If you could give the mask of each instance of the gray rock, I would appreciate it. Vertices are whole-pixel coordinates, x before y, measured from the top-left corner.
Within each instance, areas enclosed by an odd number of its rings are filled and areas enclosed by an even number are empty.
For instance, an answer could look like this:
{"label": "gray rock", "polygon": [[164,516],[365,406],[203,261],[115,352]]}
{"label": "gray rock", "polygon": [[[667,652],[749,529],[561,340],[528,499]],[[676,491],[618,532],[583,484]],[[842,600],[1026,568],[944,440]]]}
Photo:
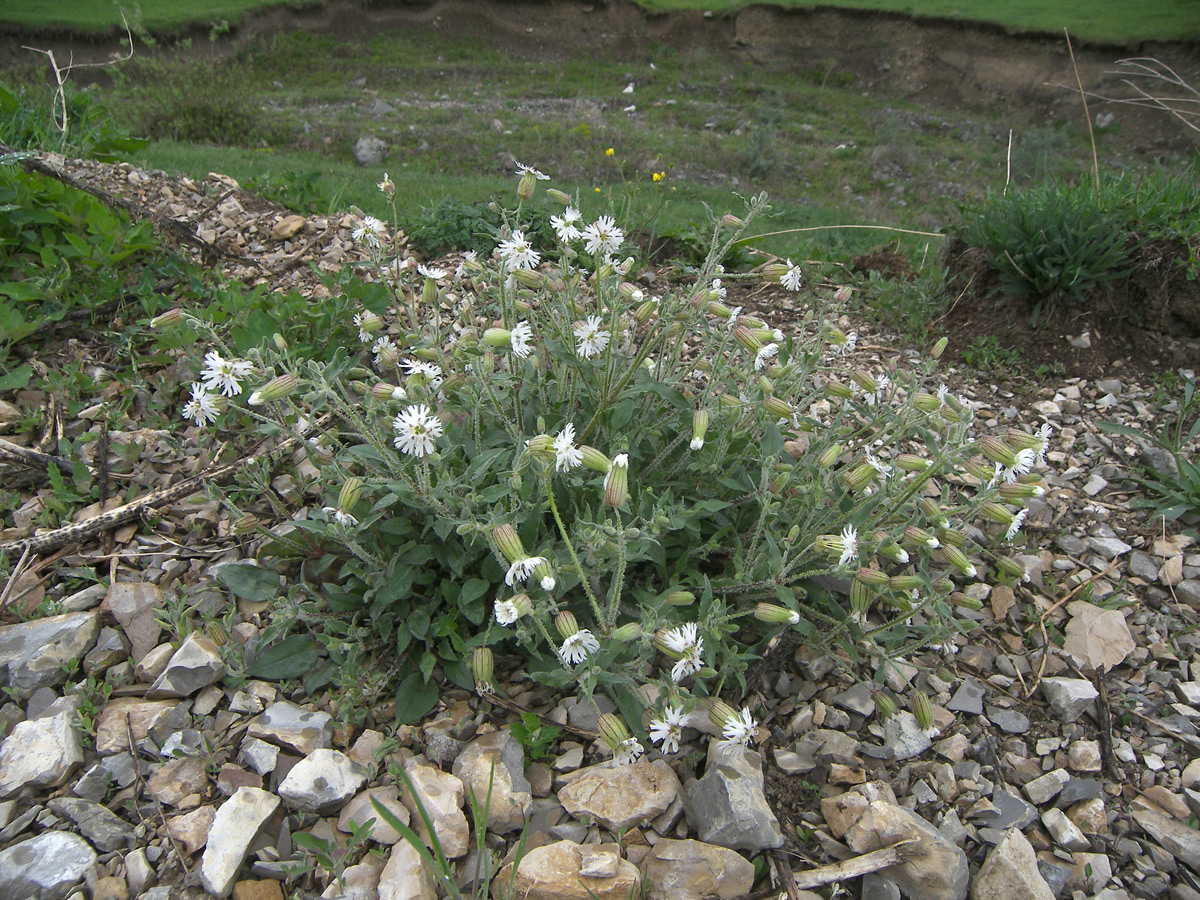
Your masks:
{"label": "gray rock", "polygon": [[915,839],[916,843],[908,851],[905,862],[888,868],[887,877],[898,885],[904,894],[912,900],[964,900],[967,894],[969,875],[968,861],[963,851],[950,842],[932,825],[908,810],[883,800],[873,803],[845,834],[846,843],[857,853],[861,854],[892,845],[902,840]]}
{"label": "gray rock", "polygon": [[712,740],[709,745],[707,770],[702,778],[690,786],[683,796],[688,823],[702,841],[734,849],[758,850],[779,848],[783,843],[783,836],[778,822],[765,799],[761,755],[742,746],[724,747]]}
{"label": "gray rock", "polygon": [[1131,555],[1129,561],[1129,570],[1131,574],[1144,580],[1149,583],[1157,582],[1159,566],[1149,554],[1140,550],[1135,550]]}
{"label": "gray rock", "polygon": [[1051,712],[1061,723],[1072,723],[1092,707],[1095,700],[1099,695],[1097,690],[1091,682],[1084,679],[1061,677],[1043,678],[1041,685],[1041,690],[1050,707]]}
{"label": "gray rock", "polygon": [[850,712],[866,718],[875,712],[875,704],[872,695],[873,686],[865,683],[859,683],[833,697],[832,703],[837,706]]}
{"label": "gray rock", "polygon": [[630,765],[593,767],[559,790],[558,799],[566,811],[578,820],[588,816],[613,833],[650,821],[668,810],[680,793],[680,784],[673,770],[663,761],[652,762],[643,759]]}
{"label": "gray rock", "polygon": [[25,718],[30,720],[39,718],[59,697],[55,691],[48,687],[41,687],[33,692],[26,703]]}
{"label": "gray rock", "polygon": [[144,850],[140,847],[125,855],[124,862],[126,873],[126,881],[130,897],[139,897],[148,888],[153,886],[157,880],[157,875],[155,870],[148,861]]}
{"label": "gray rock", "polygon": [[1058,861],[1052,858],[1039,857],[1037,861],[1039,872],[1056,898],[1062,894],[1072,874],[1072,866]]}
{"label": "gray rock", "polygon": [[15,689],[19,697],[27,699],[38,687],[59,685],[66,680],[67,670],[63,665],[70,661],[82,659],[94,643],[99,631],[99,611],[85,611],[44,618],[0,627],[0,681]]}
{"label": "gray rock", "polygon": [[987,706],[987,718],[995,725],[1010,734],[1023,734],[1028,732],[1031,726],[1030,719],[1018,711],[994,706]]}
{"label": "gray rock", "polygon": [[488,832],[501,834],[521,830],[532,809],[532,789],[524,774],[524,752],[520,744],[508,731],[504,730],[479,737],[470,743],[454,761],[452,771],[474,795],[477,804],[486,805]]}
{"label": "gray rock", "polygon": [[734,850],[692,840],[659,839],[641,866],[647,882],[645,900],[702,900],[707,897],[730,898],[749,894],[754,882],[754,866]]}
{"label": "gray rock", "polygon": [[336,880],[332,881],[322,894],[323,900],[380,900],[383,896],[379,890],[379,885],[383,866],[373,856],[367,856],[361,864],[348,867],[343,874],[342,886]]}
{"label": "gray rock", "polygon": [[0,746],[0,800],[13,796],[25,788],[55,787],[63,783],[75,768],[83,763],[83,753],[78,730],[74,727],[80,698],[73,696],[57,699],[40,718],[17,723],[10,734]]}
{"label": "gray rock", "polygon": [[218,897],[226,897],[232,890],[234,882],[250,848],[259,831],[280,805],[280,799],[267,791],[250,787],[241,787],[217,811],[208,835],[200,867],[201,882],[208,892]]}
{"label": "gray rock", "polygon": [[83,671],[87,674],[101,674],[113,666],[127,659],[130,651],[129,643],[120,631],[110,627],[105,627],[100,630],[95,646],[84,658],[82,663]]}
{"label": "gray rock", "polygon": [[405,760],[403,766],[412,786],[411,793],[407,786],[401,791],[401,798],[411,815],[417,835],[430,847],[432,839],[418,811],[417,800],[423,806],[432,823],[446,857],[456,859],[466,855],[469,845],[469,827],[462,809],[465,791],[462,781],[450,773],[439,770],[417,756]]}
{"label": "gray rock", "polygon": [[611,699],[603,695],[595,695],[593,702],[579,698],[571,698],[565,702],[568,721],[574,727],[590,731],[596,731],[599,714],[616,712],[616,705]]}
{"label": "gray rock", "polygon": [[1116,537],[1088,537],[1087,542],[1091,550],[1106,560],[1111,560],[1130,552],[1133,548],[1127,543]]}
{"label": "gray rock", "polygon": [[1136,823],[1175,858],[1200,874],[1200,832],[1171,818],[1149,810],[1135,808],[1132,815]]}
{"label": "gray rock", "polygon": [[69,832],[51,831],[10,847],[0,853],[0,900],[65,900],[75,886],[95,875],[97,866],[97,855],[84,839]]}
{"label": "gray rock", "polygon": [[1054,808],[1045,812],[1042,817],[1043,824],[1057,845],[1070,851],[1091,850],[1091,844],[1080,829],[1073,823],[1061,809]]}
{"label": "gray rock", "polygon": [[401,841],[393,846],[387,862],[378,880],[378,900],[436,900],[437,894],[432,871],[414,847],[406,841]]}
{"label": "gray rock", "polygon": [[104,606],[122,628],[131,645],[131,654],[135,663],[140,662],[148,652],[158,645],[161,628],[155,613],[163,604],[162,590],[156,585],[148,582],[117,582],[110,587]]}
{"label": "gray rock", "polygon": [[391,113],[396,111],[395,107],[394,107],[380,99],[376,98],[376,99],[370,108],[370,112],[375,115]]}
{"label": "gray rock", "polygon": [[1011,828],[1022,830],[1038,819],[1037,809],[1019,797],[1006,791],[994,791],[991,801],[999,814],[979,829],[980,837],[988,843],[995,844],[1002,840],[1006,831]]}
{"label": "gray rock", "polygon": [[359,165],[365,167],[373,167],[381,165],[388,152],[388,144],[380,138],[373,136],[363,136],[356,141],[353,148],[353,155]]}
{"label": "gray rock", "polygon": [[862,900],[900,900],[901,896],[900,888],[895,882],[878,872],[872,872],[864,876],[862,883]]}
{"label": "gray rock", "polygon": [[375,801],[382,805],[406,826],[410,824],[410,815],[408,809],[400,802],[398,789],[394,786],[388,785],[368,789],[357,795],[342,809],[337,826],[340,831],[350,833],[354,827],[362,825],[373,819],[370,834],[370,839],[382,844],[393,845],[401,840],[401,835],[384,818],[375,807]]}
{"label": "gray rock", "polygon": [[327,815],[340,809],[366,782],[366,773],[341,752],[328,749],[318,749],[294,766],[278,787],[278,793],[289,807],[320,815]]}
{"label": "gray rock", "polygon": [[133,844],[136,838],[134,827],[117,816],[105,807],[96,802],[79,798],[57,798],[48,802],[48,808],[57,815],[70,819],[79,829],[82,834],[101,852],[110,852],[129,847]]}
{"label": "gray rock", "polygon": [[186,697],[215,682],[224,676],[226,669],[217,647],[205,636],[198,632],[191,632],[173,655],[166,668],[154,683],[146,695],[148,699],[156,699],[174,697]]}
{"label": "gray rock", "polygon": [[187,797],[204,793],[209,784],[205,760],[197,757],[183,757],[169,761],[158,768],[147,781],[146,787],[149,794],[160,803],[173,807],[181,806]]}
{"label": "gray rock", "polygon": [[975,715],[982,715],[984,708],[984,701],[986,694],[986,687],[976,679],[969,677],[964,680],[947,705],[947,709],[953,712],[960,712]]}
{"label": "gray rock", "polygon": [[1032,804],[1039,806],[1047,803],[1059,793],[1070,779],[1069,773],[1063,769],[1055,769],[1027,783],[1024,788],[1026,796]]}
{"label": "gray rock", "polygon": [[928,750],[932,745],[932,737],[930,733],[921,728],[914,715],[906,710],[900,710],[888,718],[884,724],[884,746],[892,752],[894,760],[901,761],[915,757]]}
{"label": "gray rock", "polygon": [[251,722],[247,732],[249,737],[261,739],[277,745],[290,748],[306,756],[317,749],[329,749],[332,745],[332,717],[325,712],[307,710],[289,701],[278,701],[267,708],[261,716]]}
{"label": "gray rock", "polygon": [[1102,783],[1096,779],[1074,777],[1068,780],[1056,797],[1055,806],[1059,808],[1065,808],[1081,801],[1100,797],[1102,793]]}
{"label": "gray rock", "polygon": [[1175,586],[1175,594],[1182,601],[1194,607],[1200,607],[1200,579],[1186,579]]}
{"label": "gray rock", "polygon": [[1020,831],[1014,828],[1009,830],[990,852],[972,883],[970,892],[971,900],[993,900],[998,897],[1007,900],[1054,900],[1054,894],[1040,873],[1033,847]]}

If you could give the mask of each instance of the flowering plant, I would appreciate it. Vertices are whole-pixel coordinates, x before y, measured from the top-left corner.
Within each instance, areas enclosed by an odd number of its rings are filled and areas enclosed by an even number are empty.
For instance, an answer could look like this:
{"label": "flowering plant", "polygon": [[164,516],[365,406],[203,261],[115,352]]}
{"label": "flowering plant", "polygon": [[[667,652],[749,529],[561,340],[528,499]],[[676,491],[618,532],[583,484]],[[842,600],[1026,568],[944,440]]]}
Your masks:
{"label": "flowering plant", "polygon": [[[1043,464],[1048,432],[976,438],[970,405],[936,382],[940,345],[871,373],[845,362],[856,341],[813,303],[797,322],[771,324],[732,305],[721,257],[768,206],[765,194],[748,200],[743,214],[713,221],[709,254],[684,284],[660,288],[643,279],[614,217],[585,222],[569,195],[548,191],[563,207],[552,253],[526,239],[525,207],[544,174],[523,166],[516,209],[508,212],[493,258],[465,257],[453,273],[398,257],[385,224],[364,218],[354,235],[370,252],[386,301],[355,316],[360,344],[326,361],[291,362],[283,348],[263,348],[258,369],[284,372],[258,390],[254,416],[335,423],[312,433],[307,449],[330,503],[299,526],[339,548],[325,594],[336,611],[368,620],[402,652],[424,639],[419,675],[428,680],[438,664],[449,678],[496,692],[491,649],[515,642],[527,652],[529,673],[552,685],[613,694],[624,720],[605,719],[601,736],[620,762],[637,758],[644,738],[672,751],[697,704],[726,742],[751,743],[758,729],[752,710],[736,710],[717,699],[778,634],[839,649],[847,659],[897,657],[921,645],[949,643],[964,626],[954,608],[974,603],[960,590],[989,558],[1011,576],[1021,567],[985,546],[1018,539],[1027,500],[1043,491],[1034,469]],[[251,373],[215,353],[198,391],[221,388],[221,398],[192,398],[186,414],[203,427],[241,396],[238,381]],[[805,291],[802,269],[789,259],[762,266],[755,276],[780,291]]]}

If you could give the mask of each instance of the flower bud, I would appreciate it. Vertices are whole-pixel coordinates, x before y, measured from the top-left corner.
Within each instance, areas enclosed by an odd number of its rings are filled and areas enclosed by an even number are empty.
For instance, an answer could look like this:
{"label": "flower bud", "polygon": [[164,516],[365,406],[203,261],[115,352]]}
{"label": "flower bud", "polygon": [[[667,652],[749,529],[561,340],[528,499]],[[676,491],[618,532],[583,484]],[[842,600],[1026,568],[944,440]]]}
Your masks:
{"label": "flower bud", "polygon": [[932,549],[937,549],[940,545],[940,541],[929,532],[916,526],[910,525],[905,528],[903,538],[903,542],[910,546],[925,546]]}
{"label": "flower bud", "polygon": [[977,575],[977,571],[960,548],[952,544],[948,545],[944,545],[941,549],[942,555],[946,562],[962,573],[965,577],[973,578]]}
{"label": "flower bud", "polygon": [[570,206],[573,202],[571,197],[563,191],[552,188],[546,189],[546,196],[564,206]]}
{"label": "flower bud", "polygon": [[992,467],[983,465],[986,461],[979,457],[973,457],[965,462],[963,468],[967,475],[982,483],[991,480],[993,476]]}
{"label": "flower bud", "polygon": [[1026,449],[1031,449],[1036,451],[1041,450],[1045,443],[1044,439],[1038,435],[1027,433],[1015,428],[1011,428],[1006,431],[1005,438],[1006,443],[1017,450]]}
{"label": "flower bud", "polygon": [[680,607],[692,604],[695,600],[695,595],[690,591],[679,589],[668,592],[665,596],[666,602],[670,605]]}
{"label": "flower bud", "polygon": [[348,386],[353,393],[360,396],[364,396],[370,392],[369,386],[364,382],[357,380],[348,381]]}
{"label": "flower bud", "polygon": [[642,626],[636,622],[629,622],[613,630],[610,635],[611,638],[619,642],[628,642],[639,639],[643,632]]}
{"label": "flower bud", "polygon": [[897,707],[893,699],[881,690],[877,690],[872,693],[871,698],[873,700],[877,714],[881,720],[886,720],[896,713]]}
{"label": "flower bud", "polygon": [[183,323],[186,318],[185,314],[181,308],[173,308],[153,318],[150,322],[150,327],[154,329],[162,329],[175,327]]}
{"label": "flower bud", "polygon": [[724,304],[719,301],[712,301],[707,304],[707,311],[712,315],[719,318],[727,320],[732,318],[732,311]]}
{"label": "flower bud", "polygon": [[764,406],[767,412],[773,417],[790,419],[794,411],[790,405],[778,397],[772,396],[768,396],[764,402]]}
{"label": "flower bud", "polygon": [[840,456],[844,448],[841,444],[835,443],[826,448],[821,454],[818,460],[818,465],[822,468],[828,468],[834,465]]}
{"label": "flower bud", "polygon": [[1010,483],[1002,483],[998,488],[1000,495],[1005,501],[1014,502],[1044,496],[1045,488],[1041,483],[1018,481]]}
{"label": "flower bud", "polygon": [[996,562],[997,569],[1002,576],[1012,579],[1018,579],[1022,581],[1027,581],[1031,578],[1023,565],[1019,561],[1008,556],[1002,556]]}
{"label": "flower bud", "polygon": [[858,493],[870,486],[874,481],[878,473],[876,469],[868,463],[863,462],[842,475],[842,480],[850,491]]}
{"label": "flower bud", "polygon": [[910,472],[920,472],[925,470],[931,463],[927,460],[914,454],[908,453],[901,453],[894,460],[895,464],[899,469]]}
{"label": "flower bud", "polygon": [[874,588],[878,588],[888,586],[890,582],[889,576],[885,573],[878,569],[870,567],[860,567],[856,573],[855,578],[864,584]]}
{"label": "flower bud", "polygon": [[249,405],[256,406],[279,400],[294,392],[299,383],[297,377],[289,372],[272,379],[267,385],[252,392],[247,401]]}
{"label": "flower bud", "polygon": [[709,720],[717,727],[723,729],[726,724],[738,718],[738,713],[726,702],[718,698],[714,698],[710,701],[709,710]]}
{"label": "flower bud", "polygon": [[910,702],[912,713],[916,719],[919,726],[925,731],[930,731],[933,727],[933,717],[931,704],[928,695],[923,691],[915,691]]}
{"label": "flower bud", "polygon": [[552,591],[555,587],[557,582],[551,564],[547,561],[543,561],[534,568],[534,576],[538,578],[540,585],[544,591]]}
{"label": "flower bud", "polygon": [[547,277],[539,271],[532,269],[520,268],[512,273],[516,281],[522,286],[532,290],[540,290],[547,284]]}
{"label": "flower bud", "polygon": [[356,477],[350,477],[343,485],[339,494],[337,508],[343,512],[350,513],[358,502],[361,497],[364,484],[363,479]]}
{"label": "flower bud", "polygon": [[511,346],[511,332],[503,328],[494,327],[486,329],[483,335],[483,342],[487,345],[499,349],[509,349]]}
{"label": "flower bud", "polygon": [[393,367],[398,363],[399,357],[398,351],[395,347],[388,344],[385,344],[377,349],[377,353],[381,367],[389,368]]}
{"label": "flower bud", "polygon": [[471,670],[477,692],[489,693],[493,690],[494,664],[494,658],[491,649],[486,647],[481,647],[474,650],[472,658]]}
{"label": "flower bud", "polygon": [[839,303],[847,303],[853,294],[853,288],[844,285],[838,288],[834,296],[834,300]]}
{"label": "flower bud", "polygon": [[604,483],[604,503],[611,508],[619,508],[625,504],[628,494],[628,455],[623,453],[615,456],[612,461]]}
{"label": "flower bud", "polygon": [[403,388],[398,387],[385,382],[380,382],[373,384],[370,390],[371,395],[377,400],[384,401],[406,399],[406,393]]}
{"label": "flower bud", "polygon": [[721,406],[727,408],[736,409],[741,408],[743,404],[741,399],[727,392],[722,392],[718,397],[718,401]]}
{"label": "flower bud", "polygon": [[734,337],[738,344],[750,353],[756,354],[762,348],[762,344],[755,335],[752,330],[744,325],[739,325],[735,330]]}
{"label": "flower bud", "polygon": [[597,720],[597,731],[604,742],[611,750],[616,751],[624,741],[628,740],[630,736],[629,732],[622,719],[611,713],[602,713]]}
{"label": "flower bud", "polygon": [[785,544],[790,545],[794,544],[799,535],[800,531],[799,526],[794,523],[785,536]]}
{"label": "flower bud", "polygon": [[854,392],[850,387],[837,381],[827,381],[824,387],[825,395],[831,398],[845,400],[852,399]]}
{"label": "flower bud", "polygon": [[862,390],[873,393],[876,389],[876,381],[874,376],[862,369],[858,369],[851,372],[851,378]]}
{"label": "flower bud", "polygon": [[205,631],[212,644],[219,648],[225,646],[228,642],[228,634],[220,622],[216,620],[211,620],[206,624]]}
{"label": "flower bud", "polygon": [[752,333],[760,342],[765,343],[774,342],[779,343],[783,342],[784,338],[783,332],[779,329],[774,329],[767,327],[755,328],[750,329]]}
{"label": "flower bud", "polygon": [[943,406],[942,401],[936,396],[923,391],[919,391],[914,394],[914,404],[919,410],[929,413],[935,412]]}
{"label": "flower bud", "polygon": [[800,619],[799,613],[771,603],[760,602],[755,606],[754,615],[756,619],[771,624],[781,624],[794,625],[798,623]]}
{"label": "flower bud", "polygon": [[960,592],[953,592],[951,595],[952,602],[957,606],[977,611],[983,608],[983,604],[981,600]]}
{"label": "flower bud", "polygon": [[900,592],[909,592],[920,589],[924,586],[924,582],[919,576],[910,574],[903,574],[889,577],[889,585],[890,589]]}
{"label": "flower bud", "polygon": [[961,548],[965,547],[966,537],[962,532],[954,529],[946,528],[939,528],[937,535],[943,546],[952,545]]}
{"label": "flower bud", "polygon": [[933,591],[940,595],[949,595],[954,589],[954,583],[946,577],[934,582],[933,587]]}
{"label": "flower bud", "polygon": [[554,623],[557,631],[564,640],[574,635],[580,630],[575,616],[570,611],[562,611],[555,615]]}
{"label": "flower bud", "polygon": [[960,423],[964,418],[960,410],[955,409],[949,405],[942,405],[939,411],[939,414],[943,420],[949,423]]}
{"label": "flower bud", "polygon": [[232,523],[230,529],[232,533],[237,536],[242,536],[253,533],[258,529],[259,523],[259,519],[255,516],[251,514],[244,514]]}
{"label": "flower bud", "polygon": [[1015,453],[1005,442],[991,435],[983,435],[977,441],[978,448],[983,455],[992,462],[1008,468],[1016,467],[1018,461]]}
{"label": "flower bud", "polygon": [[586,445],[579,445],[579,449],[582,455],[582,461],[583,465],[592,470],[605,474],[609,472],[612,464],[608,458],[596,448]]}
{"label": "flower bud", "polygon": [[554,439],[549,434],[540,434],[526,441],[526,448],[530,454],[541,461],[551,463],[555,461],[557,456],[553,446]]}
{"label": "flower bud", "polygon": [[771,380],[764,375],[759,375],[758,380],[758,384],[760,389],[764,395],[771,395],[774,391],[774,386]]}
{"label": "flower bud", "polygon": [[693,413],[692,430],[692,439],[690,445],[691,450],[697,451],[703,448],[705,438],[709,422],[709,413],[703,409],[698,409]]}
{"label": "flower bud", "polygon": [[864,620],[872,600],[872,591],[866,583],[856,578],[851,581],[850,592],[850,606],[852,615],[860,622]]}
{"label": "flower bud", "polygon": [[519,536],[513,526],[506,524],[500,524],[493,529],[492,537],[496,545],[507,560],[512,563],[529,557]]}
{"label": "flower bud", "polygon": [[921,512],[939,528],[948,526],[948,521],[937,501],[930,497],[922,498],[920,505]]}
{"label": "flower bud", "polygon": [[535,174],[531,171],[525,171],[521,177],[518,184],[517,193],[518,198],[523,201],[528,201],[533,198],[537,179]]}
{"label": "flower bud", "polygon": [[762,267],[761,272],[762,276],[768,281],[773,282],[778,282],[787,272],[789,267],[782,263],[771,263]]}
{"label": "flower bud", "polygon": [[936,342],[931,351],[931,358],[936,360],[940,358],[948,346],[948,338],[943,336]]}
{"label": "flower bud", "polygon": [[745,222],[741,219],[727,212],[721,219],[721,225],[726,228],[733,230],[741,229],[745,227]]}
{"label": "flower bud", "polygon": [[658,307],[658,301],[651,299],[644,302],[638,307],[633,314],[633,318],[640,324],[645,324],[651,317]]}
{"label": "flower bud", "polygon": [[288,342],[282,334],[275,332],[272,337],[272,341],[274,345],[279,352],[286,352],[288,349]]}
{"label": "flower bud", "polygon": [[999,524],[1007,528],[1014,521],[1014,514],[1004,506],[994,501],[985,501],[980,507],[979,511],[982,516],[989,521]]}

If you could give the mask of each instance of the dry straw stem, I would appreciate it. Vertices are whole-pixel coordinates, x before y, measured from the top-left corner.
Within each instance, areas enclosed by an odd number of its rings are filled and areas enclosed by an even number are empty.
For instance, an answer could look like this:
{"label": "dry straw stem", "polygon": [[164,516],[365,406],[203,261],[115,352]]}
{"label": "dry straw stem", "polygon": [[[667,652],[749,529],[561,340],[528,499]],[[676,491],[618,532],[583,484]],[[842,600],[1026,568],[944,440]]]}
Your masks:
{"label": "dry straw stem", "polygon": [[[1173,116],[1189,129],[1200,133],[1200,92],[1190,85],[1171,67],[1153,57],[1121,59],[1117,64],[1128,68],[1109,72],[1105,74],[1129,76],[1122,79],[1138,96],[1123,98],[1110,97],[1093,92],[1087,92],[1088,96],[1110,103],[1158,109]],[[1141,84],[1134,82],[1134,78],[1149,79],[1151,83],[1161,84],[1167,91],[1180,91],[1182,96],[1164,95],[1146,90]],[[1052,82],[1054,86],[1069,90],[1066,86]]]}
{"label": "dry straw stem", "polygon": [[1084,107],[1085,119],[1088,129],[1093,158],[1093,170],[1097,191],[1101,188],[1099,172],[1098,157],[1093,126],[1087,104],[1087,95],[1083,88],[1076,63],[1068,30],[1064,27],[1064,33],[1079,93]]}

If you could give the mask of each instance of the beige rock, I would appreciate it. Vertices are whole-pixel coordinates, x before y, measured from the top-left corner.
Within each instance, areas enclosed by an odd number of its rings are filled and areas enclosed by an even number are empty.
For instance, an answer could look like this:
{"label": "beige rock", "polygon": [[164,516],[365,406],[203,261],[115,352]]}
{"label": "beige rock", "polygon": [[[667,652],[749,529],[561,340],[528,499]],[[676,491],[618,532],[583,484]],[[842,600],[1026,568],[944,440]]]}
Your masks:
{"label": "beige rock", "polygon": [[1071,770],[1079,772],[1100,772],[1102,767],[1102,762],[1099,741],[1078,740],[1071,743],[1068,749],[1068,766]]}
{"label": "beige rock", "polygon": [[122,628],[131,645],[131,655],[135,663],[140,662],[146,654],[158,644],[161,628],[154,612],[163,605],[163,595],[161,589],[155,584],[148,582],[116,582],[110,586],[107,596],[100,609],[109,611]]}
{"label": "beige rock", "polygon": [[204,760],[194,757],[183,757],[169,761],[151,775],[146,786],[150,795],[163,804],[177,808],[188,795],[202,794],[207,790],[208,780]]}
{"label": "beige rock", "polygon": [[336,880],[331,883],[322,894],[323,900],[381,900],[379,885],[383,865],[372,856],[368,855],[362,863],[347,868],[343,874],[343,883],[340,887]]}
{"label": "beige rock", "polygon": [[1107,821],[1104,800],[1098,797],[1076,802],[1066,812],[1068,818],[1085,834],[1098,834],[1107,832]]}
{"label": "beige rock", "polygon": [[190,856],[205,846],[216,815],[216,810],[210,806],[206,806],[167,820],[167,828],[172,838],[182,846],[185,854]]}
{"label": "beige rock", "polygon": [[680,792],[679,780],[668,765],[661,761],[651,762],[643,759],[630,765],[612,767],[600,766],[593,768],[559,791],[559,800],[568,813],[577,818],[591,816],[597,823],[613,832],[633,827],[656,817],[667,810]]}
{"label": "beige rock", "polygon": [[401,799],[410,812],[416,833],[431,848],[432,840],[418,810],[416,799],[424,806],[447,858],[456,859],[466,854],[469,848],[469,827],[462,809],[464,798],[463,782],[452,774],[432,767],[422,758],[414,757],[404,761],[404,769],[412,783],[412,793],[405,787],[401,793]]}
{"label": "beige rock", "polygon": [[1067,624],[1063,650],[1080,661],[1081,665],[1091,669],[1106,671],[1121,663],[1136,647],[1123,614],[1118,610],[1106,610],[1085,601],[1075,601],[1067,605],[1067,610],[1072,617]]}
{"label": "beige rock", "polygon": [[433,874],[418,852],[405,840],[393,846],[387,863],[378,878],[378,900],[436,900],[437,895]]}
{"label": "beige rock", "polygon": [[1054,900],[1054,894],[1039,871],[1033,847],[1017,828],[1008,830],[1000,841],[990,852],[971,885],[970,894],[971,900],[995,900],[1000,897],[1006,900]]}
{"label": "beige rock", "polygon": [[[584,876],[581,872],[585,859],[585,851],[580,845],[570,841],[561,841],[533,849],[522,858],[514,876],[512,863],[504,867],[493,881],[491,890],[494,900],[511,897],[515,900],[641,900],[640,875],[636,867],[626,860],[619,859],[615,876],[611,877]],[[512,888],[511,894],[507,891],[511,880]]]}
{"label": "beige rock", "polygon": [[350,833],[353,827],[374,819],[369,838],[381,844],[394,845],[401,839],[401,835],[387,823],[377,810],[372,801],[376,800],[390,811],[404,825],[410,825],[410,815],[408,809],[400,802],[398,788],[389,785],[367,789],[356,796],[342,809],[337,826],[340,831]]}
{"label": "beige rock", "polygon": [[1079,852],[1072,855],[1073,866],[1071,875],[1067,883],[1067,887],[1080,889],[1090,894],[1094,893],[1102,889],[1112,877],[1112,871],[1111,862],[1105,853],[1097,853]]}
{"label": "beige rock", "polygon": [[0,800],[13,796],[25,788],[58,787],[83,761],[83,753],[78,731],[75,727],[79,698],[72,696],[56,700],[40,718],[18,722],[0,747]]}
{"label": "beige rock", "polygon": [[454,760],[452,771],[473,794],[477,803],[481,805],[486,803],[488,832],[503,834],[521,829],[532,810],[532,789],[524,774],[524,754],[520,744],[505,730],[482,736],[471,742]]}
{"label": "beige rock", "polygon": [[849,791],[832,797],[826,797],[821,800],[821,811],[833,837],[841,841],[845,833],[861,816],[865,812],[869,805],[867,798],[857,791]]}
{"label": "beige rock", "polygon": [[1182,821],[1187,821],[1192,813],[1187,803],[1182,796],[1172,792],[1162,785],[1153,785],[1145,790],[1133,803],[1133,808],[1139,808],[1139,801],[1146,801],[1155,812],[1161,811]]}
{"label": "beige rock", "polygon": [[281,801],[268,791],[245,787],[239,789],[217,812],[208,834],[208,839],[200,868],[201,883],[208,892],[218,897],[227,897],[232,888],[235,879],[258,832],[279,806]]}
{"label": "beige rock", "polygon": [[278,241],[286,240],[292,238],[302,230],[307,222],[306,218],[300,215],[292,214],[285,217],[275,224],[272,230],[272,237]]}
{"label": "beige rock", "polygon": [[1191,760],[1182,772],[1181,783],[1183,788],[1195,788],[1200,782],[1200,757]]}
{"label": "beige rock", "polygon": [[153,647],[144,654],[135,666],[134,671],[135,678],[141,683],[154,683],[166,668],[175,652],[173,645],[169,643],[163,643]]}
{"label": "beige rock", "polygon": [[701,900],[714,897],[726,900],[749,893],[754,883],[754,866],[736,851],[694,840],[660,839],[645,859],[642,867],[647,883],[646,900]]}
{"label": "beige rock", "polygon": [[272,880],[262,879],[264,880],[245,880],[237,882],[234,887],[233,900],[284,900],[284,895],[279,882]]}
{"label": "beige rock", "polygon": [[888,875],[908,897],[919,897],[923,900],[962,900],[966,897],[969,878],[968,863],[964,852],[950,842],[934,827],[919,816],[901,807],[884,801],[873,803],[845,834],[845,842],[858,854],[883,848],[910,838],[917,840],[907,853],[906,862],[889,868]]}
{"label": "beige rock", "polygon": [[97,724],[95,751],[102,756],[130,750],[129,735],[131,731],[135,744],[145,739],[156,719],[174,709],[179,703],[175,700],[161,700],[151,701],[134,698],[118,698],[107,703],[101,712]]}

